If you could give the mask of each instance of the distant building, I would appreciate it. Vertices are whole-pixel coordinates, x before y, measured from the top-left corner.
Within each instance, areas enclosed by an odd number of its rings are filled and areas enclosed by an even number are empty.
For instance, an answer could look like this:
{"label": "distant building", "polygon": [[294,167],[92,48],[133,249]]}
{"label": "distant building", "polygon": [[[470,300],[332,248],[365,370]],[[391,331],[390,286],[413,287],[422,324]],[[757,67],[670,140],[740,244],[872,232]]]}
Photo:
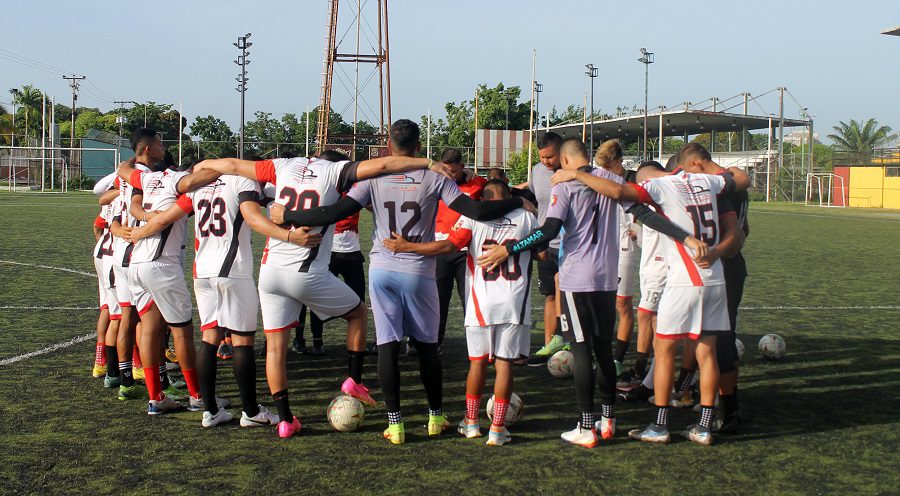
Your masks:
{"label": "distant building", "polygon": [[[786,144],[790,144],[794,146],[801,146],[801,144],[808,144],[809,140],[809,132],[805,130],[801,129],[799,130],[795,130],[784,136],[784,141]],[[821,144],[818,133],[813,133],[814,144]]]}

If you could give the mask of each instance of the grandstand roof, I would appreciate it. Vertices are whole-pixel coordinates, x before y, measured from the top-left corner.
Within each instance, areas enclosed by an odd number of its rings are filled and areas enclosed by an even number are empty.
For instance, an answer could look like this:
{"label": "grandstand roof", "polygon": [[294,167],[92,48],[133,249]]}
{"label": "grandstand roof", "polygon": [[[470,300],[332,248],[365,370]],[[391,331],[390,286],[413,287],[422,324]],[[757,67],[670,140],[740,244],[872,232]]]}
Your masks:
{"label": "grandstand roof", "polygon": [[[665,110],[662,114],[664,136],[676,136],[704,134],[714,130],[720,132],[740,131],[745,125],[748,130],[768,129],[770,117],[774,128],[778,123],[778,116],[749,115],[701,110]],[[626,116],[602,120],[595,120],[593,126],[595,139],[632,139],[643,135],[643,114],[634,113]],[[564,137],[581,137],[583,129],[589,136],[591,124],[585,125],[581,122],[550,126],[550,130]],[[648,133],[651,138],[659,137],[660,111],[648,113]],[[810,125],[808,120],[784,118],[784,127],[798,127]]]}
{"label": "grandstand roof", "polygon": [[892,28],[883,30],[881,33],[887,35],[900,36],[900,26]]}

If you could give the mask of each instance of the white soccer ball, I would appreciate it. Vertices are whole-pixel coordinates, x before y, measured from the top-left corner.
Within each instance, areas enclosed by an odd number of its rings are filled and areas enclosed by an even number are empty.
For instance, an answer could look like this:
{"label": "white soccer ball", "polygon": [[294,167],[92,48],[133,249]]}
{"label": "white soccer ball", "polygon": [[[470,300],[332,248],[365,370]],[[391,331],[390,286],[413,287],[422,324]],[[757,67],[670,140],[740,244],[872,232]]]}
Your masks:
{"label": "white soccer ball", "polygon": [[574,363],[574,359],[572,353],[566,350],[561,350],[551,356],[547,363],[547,368],[550,374],[555,378],[564,379],[571,377],[573,375]]}
{"label": "white soccer ball", "polygon": [[735,340],[735,345],[737,350],[738,358],[739,362],[741,360],[745,352],[745,347],[741,340],[737,338]]}
{"label": "white soccer ball", "polygon": [[358,400],[350,396],[344,395],[340,395],[331,401],[326,411],[329,422],[337,431],[344,432],[354,431],[359,427],[363,420],[365,412],[363,404]]}
{"label": "white soccer ball", "polygon": [[[505,422],[507,426],[511,426],[521,418],[524,407],[522,399],[516,394],[512,392],[510,399]],[[492,395],[487,402],[486,409],[487,416],[492,422],[493,420],[494,395]]]}
{"label": "white soccer ball", "polygon": [[758,347],[762,355],[767,358],[773,360],[780,360],[784,355],[786,347],[784,340],[778,334],[767,334],[760,339]]}

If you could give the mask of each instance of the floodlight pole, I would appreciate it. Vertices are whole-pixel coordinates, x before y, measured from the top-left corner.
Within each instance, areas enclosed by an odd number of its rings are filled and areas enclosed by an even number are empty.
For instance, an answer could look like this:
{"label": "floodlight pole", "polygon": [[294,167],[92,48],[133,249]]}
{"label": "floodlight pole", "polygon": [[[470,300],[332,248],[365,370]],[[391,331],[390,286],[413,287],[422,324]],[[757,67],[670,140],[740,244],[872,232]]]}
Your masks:
{"label": "floodlight pole", "polygon": [[645,160],[648,158],[647,150],[648,134],[648,89],[649,69],[649,65],[654,62],[654,52],[648,52],[645,48],[641,48],[640,51],[642,56],[637,60],[645,65],[645,103],[644,107],[643,134],[643,146],[642,159]]}
{"label": "floodlight pole", "polygon": [[590,105],[591,109],[590,122],[591,126],[590,133],[590,144],[589,155],[593,157],[594,149],[594,142],[593,138],[594,130],[594,80],[598,75],[598,68],[591,64],[586,64],[587,71],[585,73],[590,79],[591,92],[590,99]]}
{"label": "floodlight pole", "polygon": [[239,84],[236,90],[241,94],[240,113],[240,122],[239,141],[238,158],[243,159],[244,147],[245,108],[245,96],[248,80],[246,67],[250,62],[248,58],[249,54],[248,48],[253,45],[248,40],[252,33],[247,33],[246,35],[238,37],[238,41],[232,45],[241,50],[241,55],[233,62],[241,67],[239,75],[236,79]]}

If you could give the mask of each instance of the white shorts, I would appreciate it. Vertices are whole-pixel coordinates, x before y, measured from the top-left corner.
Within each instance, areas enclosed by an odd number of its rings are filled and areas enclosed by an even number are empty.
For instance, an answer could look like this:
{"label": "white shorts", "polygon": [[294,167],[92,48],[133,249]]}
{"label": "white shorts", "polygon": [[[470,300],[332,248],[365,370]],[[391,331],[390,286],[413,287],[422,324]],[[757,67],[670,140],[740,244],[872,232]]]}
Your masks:
{"label": "white shorts", "polygon": [[104,281],[104,274],[102,260],[97,258],[94,255],[93,260],[98,280],[99,308],[101,310],[108,308],[107,293]]}
{"label": "white shorts", "polygon": [[248,278],[211,277],[194,279],[194,288],[202,330],[212,329],[217,327],[240,332],[255,332],[257,327],[257,320],[259,305],[257,289],[253,280]]}
{"label": "white shorts", "polygon": [[618,263],[618,276],[617,297],[622,298],[632,297],[634,293],[633,285],[635,272],[637,271],[637,265],[640,259],[640,253],[633,251],[620,251]]}
{"label": "white shorts", "polygon": [[265,332],[278,332],[292,329],[297,323],[301,308],[304,305],[324,321],[331,318],[343,316],[357,307],[361,301],[358,295],[343,282],[330,272],[299,272],[283,270],[262,264],[259,275],[259,298]]}
{"label": "white shorts", "polygon": [[661,297],[665,287],[666,277],[664,272],[662,275],[654,274],[647,275],[641,274],[640,283],[641,300],[638,306],[638,311],[652,314],[656,314],[658,310]]}
{"label": "white shorts", "polygon": [[116,295],[116,299],[120,307],[131,307],[133,304],[133,296],[129,285],[128,268],[124,267],[113,261],[112,268],[115,281],[114,290]]}
{"label": "white shorts", "polygon": [[466,336],[469,360],[478,360],[499,358],[509,360],[514,360],[529,355],[530,341],[530,326],[513,324],[496,324],[485,326],[466,326]]}
{"label": "white shorts", "polygon": [[150,309],[151,305],[155,303],[167,324],[174,325],[189,323],[192,319],[193,312],[190,295],[185,280],[183,269],[180,265],[156,262],[130,264],[128,280],[130,289],[133,295],[133,304],[138,310],[138,315],[142,316]]}
{"label": "white shorts", "polygon": [[657,337],[674,339],[684,337],[698,340],[701,332],[726,332],[730,330],[729,316],[727,305],[726,290],[724,284],[715,286],[685,287],[666,287],[659,304],[657,328]]}

